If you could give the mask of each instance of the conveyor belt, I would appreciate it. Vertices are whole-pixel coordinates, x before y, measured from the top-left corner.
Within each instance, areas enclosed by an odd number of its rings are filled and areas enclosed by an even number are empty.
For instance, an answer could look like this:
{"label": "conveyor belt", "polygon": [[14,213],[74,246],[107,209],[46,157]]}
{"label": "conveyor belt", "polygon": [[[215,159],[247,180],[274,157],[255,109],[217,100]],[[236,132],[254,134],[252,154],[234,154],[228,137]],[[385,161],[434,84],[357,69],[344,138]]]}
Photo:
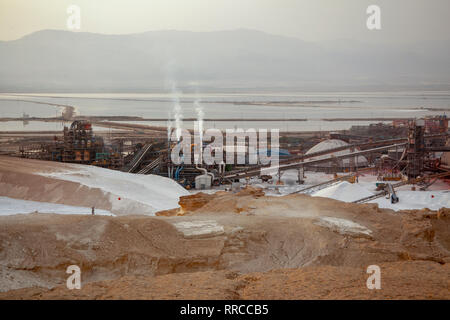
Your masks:
{"label": "conveyor belt", "polygon": [[314,191],[318,191],[334,184],[348,179],[356,175],[361,172],[374,170],[374,168],[369,167],[371,168],[364,168],[345,176],[339,177],[335,179],[327,181],[308,187],[291,193],[292,194],[301,193],[314,189]]}
{"label": "conveyor belt", "polygon": [[152,144],[147,144],[143,146],[135,156],[131,162],[125,167],[124,167],[123,171],[130,173],[134,171],[140,164],[144,158],[145,156],[150,150],[152,146]]}
{"label": "conveyor belt", "polygon": [[159,157],[153,161],[138,172],[136,173],[141,174],[146,174],[148,173],[157,167],[161,162],[161,158]]}
{"label": "conveyor belt", "polygon": [[[392,148],[405,146],[407,143],[401,143],[399,144],[391,145],[360,151],[355,152],[337,156],[331,156],[326,158],[306,161],[302,161],[297,163],[281,164],[276,169],[283,171],[309,165],[321,163],[348,158],[355,157],[366,154],[380,151]],[[256,176],[260,174],[260,168],[251,168],[247,171],[242,173],[227,174],[224,178],[230,179],[243,178],[247,177]]]}
{"label": "conveyor belt", "polygon": [[[299,156],[290,157],[289,159],[284,159],[279,161],[279,165],[299,162],[308,159],[349,149],[357,149],[369,147],[375,147],[394,144],[399,143],[406,144],[408,138],[397,138],[395,139],[389,139],[363,143],[351,144],[330,149],[320,151],[312,153]],[[257,165],[249,168],[239,170],[235,170],[227,173],[223,178],[230,179],[241,177],[240,174],[244,173],[243,177],[259,175],[261,168],[266,168],[270,166],[266,165]],[[435,138],[442,136],[446,136],[449,134],[444,133],[440,134],[425,135],[425,139]],[[246,174],[253,171],[253,174],[248,175]]]}

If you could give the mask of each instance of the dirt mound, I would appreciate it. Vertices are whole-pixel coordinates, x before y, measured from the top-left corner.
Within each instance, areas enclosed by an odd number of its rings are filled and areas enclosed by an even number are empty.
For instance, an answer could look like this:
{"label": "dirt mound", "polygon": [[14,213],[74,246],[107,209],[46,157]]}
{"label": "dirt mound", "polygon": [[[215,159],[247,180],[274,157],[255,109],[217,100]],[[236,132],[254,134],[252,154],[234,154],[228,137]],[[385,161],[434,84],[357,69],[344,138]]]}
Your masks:
{"label": "dirt mound", "polygon": [[[96,216],[85,216],[38,214],[2,217],[0,228],[0,263],[2,274],[9,275],[0,279],[0,291],[6,291],[15,288],[36,285],[51,287],[63,281],[66,277],[65,271],[68,265],[76,264],[80,267],[85,281],[116,278],[128,274],[148,274],[152,275],[176,272],[204,270],[215,263],[224,243],[219,239],[205,241],[200,239],[187,240],[170,224],[162,220],[137,217],[126,219]],[[40,283],[35,283],[38,278]]]}
{"label": "dirt mound", "polygon": [[223,191],[219,191],[213,194],[208,194],[201,192],[186,196],[181,196],[178,203],[180,207],[179,209],[166,210],[155,213],[159,216],[166,216],[183,215],[193,213],[209,212],[222,213],[231,213],[229,212],[239,213],[252,208],[245,204],[250,201],[264,196],[264,193],[262,189],[249,186],[236,193],[227,192]]}
{"label": "dirt mound", "polygon": [[192,195],[180,197],[179,203],[180,207],[179,213],[180,215],[185,213],[186,212],[194,211],[202,207],[215,197],[216,196],[200,192]]}
{"label": "dirt mound", "polygon": [[265,194],[263,190],[263,189],[250,186],[246,186],[246,187],[237,192],[236,196],[246,196],[250,195],[256,198],[264,196]]}
{"label": "dirt mound", "polygon": [[[385,210],[377,210],[375,206],[364,206],[347,204],[342,208],[334,207],[337,218],[326,220],[329,224],[318,224],[324,217],[317,215],[312,217],[247,214],[219,215],[194,214],[172,217],[125,216],[121,217],[36,214],[0,217],[0,270],[2,274],[0,285],[1,291],[39,286],[38,292],[64,284],[67,277],[65,271],[68,266],[74,264],[81,267],[83,286],[103,286],[102,281],[118,279],[117,288],[134,281],[151,281],[152,285],[164,287],[159,281],[166,279],[153,276],[192,272],[188,279],[215,277],[213,273],[203,273],[209,271],[217,271],[217,279],[222,279],[227,271],[242,274],[258,273],[262,280],[261,286],[273,278],[265,278],[264,273],[279,269],[328,267],[361,269],[373,264],[392,262],[402,262],[425,261],[447,265],[450,260],[448,247],[450,215],[447,211],[397,215]],[[222,298],[251,297],[250,291],[238,294],[225,285],[221,287],[228,294]],[[120,291],[134,296],[131,292],[117,289],[117,293],[106,295],[94,293],[96,298],[104,298],[110,295],[118,297]],[[187,295],[174,288],[160,297],[169,297],[178,292],[179,296]],[[359,207],[359,217],[350,221],[354,207]],[[208,294],[198,292],[189,297],[203,296],[209,298]],[[298,199],[293,198],[294,204],[286,202],[287,207],[297,204]],[[239,287],[240,283],[229,283],[231,287]],[[355,224],[366,229],[351,229]],[[304,207],[308,207],[308,202],[304,198]],[[106,282],[112,286],[116,286],[116,282]],[[441,275],[430,276],[440,280]],[[364,232],[370,230],[370,237]],[[197,229],[192,233],[192,226]]]}
{"label": "dirt mound", "polygon": [[415,262],[406,262],[384,263],[379,264],[381,275],[381,290],[368,290],[366,284],[368,276],[365,268],[324,266],[316,267],[309,267],[293,270],[277,270],[262,274],[254,274],[246,275],[242,279],[247,281],[247,285],[240,291],[240,298],[245,299],[290,299],[294,300],[311,299],[449,299],[450,268],[448,264],[443,265],[431,262],[419,261]]}
{"label": "dirt mound", "polygon": [[195,214],[208,213],[220,214],[229,213],[234,213],[249,212],[253,207],[252,202],[257,199],[264,197],[264,193],[262,189],[249,186],[236,193],[221,191],[213,194],[197,193],[197,194],[185,197],[181,197],[179,203],[182,209],[182,214],[190,214],[195,212]]}

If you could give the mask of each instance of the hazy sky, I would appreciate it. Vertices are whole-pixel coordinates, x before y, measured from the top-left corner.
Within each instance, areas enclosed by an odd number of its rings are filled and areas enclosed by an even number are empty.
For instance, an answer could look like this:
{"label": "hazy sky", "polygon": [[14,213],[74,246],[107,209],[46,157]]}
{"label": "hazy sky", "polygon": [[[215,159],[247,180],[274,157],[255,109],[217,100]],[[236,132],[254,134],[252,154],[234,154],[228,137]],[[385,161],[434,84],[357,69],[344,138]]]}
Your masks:
{"label": "hazy sky", "polygon": [[[426,40],[450,39],[450,0],[224,0],[0,0],[0,40],[12,40],[41,29],[65,29],[68,16],[66,10],[69,5],[75,4],[81,7],[81,31],[115,34],[132,33],[164,29],[198,31],[210,31],[246,28],[259,30],[275,34],[291,36],[310,41],[318,41],[344,39],[354,39],[369,42],[412,42]],[[378,4],[381,8],[382,31],[369,31],[366,27],[366,8],[371,4]]]}

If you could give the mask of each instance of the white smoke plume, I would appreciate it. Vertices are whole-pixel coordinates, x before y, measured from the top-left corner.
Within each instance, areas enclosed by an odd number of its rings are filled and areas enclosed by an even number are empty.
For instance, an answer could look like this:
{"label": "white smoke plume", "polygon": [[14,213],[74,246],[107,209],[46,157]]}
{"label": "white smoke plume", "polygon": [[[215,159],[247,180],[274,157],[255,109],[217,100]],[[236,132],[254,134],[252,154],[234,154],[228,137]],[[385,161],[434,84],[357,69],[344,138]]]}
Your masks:
{"label": "white smoke plume", "polygon": [[174,105],[173,110],[175,121],[176,136],[178,141],[180,140],[182,127],[183,125],[183,117],[182,108],[180,103],[180,99],[179,97],[181,93],[177,88],[174,82],[172,85],[172,89],[173,101]]}
{"label": "white smoke plume", "polygon": [[204,120],[204,112],[203,107],[200,103],[198,99],[194,101],[195,110],[197,114],[198,128],[200,137],[200,141],[202,144],[203,140]]}
{"label": "white smoke plume", "polygon": [[195,110],[197,114],[197,120],[194,125],[195,133],[196,131],[195,135],[198,136],[196,143],[195,153],[194,158],[197,164],[202,162],[203,137],[204,123],[204,114],[203,107],[200,103],[198,99],[197,98],[194,102],[194,104]]}
{"label": "white smoke plume", "polygon": [[62,108],[62,113],[61,115],[64,120],[71,120],[77,115],[78,111],[76,107],[67,105],[63,105],[59,107]]}
{"label": "white smoke plume", "polygon": [[167,134],[168,140],[169,142],[171,138],[172,126],[173,126],[172,119],[172,115],[170,111],[169,110],[167,125]]}

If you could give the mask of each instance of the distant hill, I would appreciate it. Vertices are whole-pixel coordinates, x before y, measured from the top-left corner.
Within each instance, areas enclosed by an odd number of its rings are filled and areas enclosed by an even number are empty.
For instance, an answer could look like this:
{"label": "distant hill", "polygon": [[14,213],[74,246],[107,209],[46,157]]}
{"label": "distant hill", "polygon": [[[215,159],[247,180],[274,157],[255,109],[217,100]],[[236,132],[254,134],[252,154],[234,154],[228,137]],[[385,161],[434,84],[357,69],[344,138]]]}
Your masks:
{"label": "distant hill", "polygon": [[129,91],[136,92],[170,88],[174,81],[178,86],[202,90],[210,88],[297,88],[324,89],[348,87],[362,88],[367,87],[385,88],[396,87],[440,87],[449,88],[450,78],[450,45],[446,43],[432,43],[412,45],[407,47],[393,46],[371,46],[347,40],[324,43],[310,43],[295,38],[273,35],[253,30],[239,29],[240,30],[209,32],[157,31],[124,35],[111,35],[51,30],[39,31],[17,40],[0,42],[0,91],[39,91],[54,92]]}

